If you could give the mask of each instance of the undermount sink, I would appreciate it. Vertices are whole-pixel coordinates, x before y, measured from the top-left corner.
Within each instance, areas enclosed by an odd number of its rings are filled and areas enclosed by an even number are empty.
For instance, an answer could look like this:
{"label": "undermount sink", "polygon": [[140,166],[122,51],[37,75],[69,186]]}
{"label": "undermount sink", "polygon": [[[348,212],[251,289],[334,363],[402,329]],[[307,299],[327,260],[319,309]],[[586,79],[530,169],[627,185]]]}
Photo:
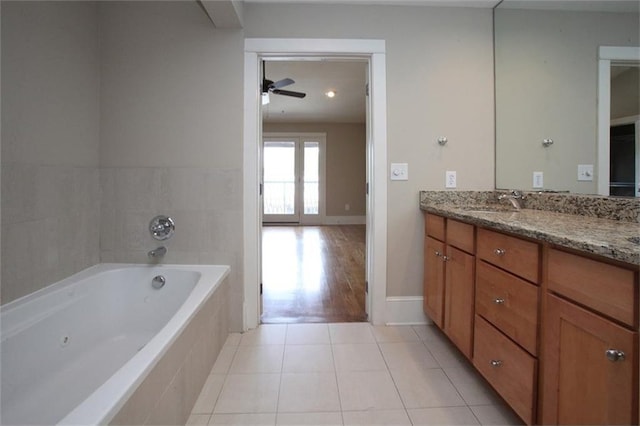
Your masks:
{"label": "undermount sink", "polygon": [[627,240],[635,244],[640,245],[640,237],[629,237]]}
{"label": "undermount sink", "polygon": [[463,207],[463,211],[464,210],[470,213],[516,213],[519,211],[507,206],[501,206],[495,205],[493,206],[469,206]]}

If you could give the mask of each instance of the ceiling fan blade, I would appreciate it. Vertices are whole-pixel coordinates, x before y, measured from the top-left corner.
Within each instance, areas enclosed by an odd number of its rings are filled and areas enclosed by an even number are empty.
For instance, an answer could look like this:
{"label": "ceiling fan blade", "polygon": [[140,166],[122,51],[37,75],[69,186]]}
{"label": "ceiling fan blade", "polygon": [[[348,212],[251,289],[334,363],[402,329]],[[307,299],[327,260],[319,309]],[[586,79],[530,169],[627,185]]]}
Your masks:
{"label": "ceiling fan blade", "polygon": [[306,95],[306,93],[292,91],[276,89],[271,92],[275,94],[289,96],[299,98],[304,98]]}
{"label": "ceiling fan blade", "polygon": [[270,89],[279,89],[286,86],[294,84],[295,82],[293,79],[289,78],[285,78],[271,83],[269,86]]}

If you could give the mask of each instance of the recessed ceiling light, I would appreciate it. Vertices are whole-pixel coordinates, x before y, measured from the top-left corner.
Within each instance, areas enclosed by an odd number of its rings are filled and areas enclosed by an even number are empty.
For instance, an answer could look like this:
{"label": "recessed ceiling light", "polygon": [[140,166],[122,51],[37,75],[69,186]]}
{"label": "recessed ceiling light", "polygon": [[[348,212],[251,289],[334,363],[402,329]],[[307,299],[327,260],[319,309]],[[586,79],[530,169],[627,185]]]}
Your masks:
{"label": "recessed ceiling light", "polygon": [[336,92],[332,90],[331,90],[327,92],[326,91],[325,95],[330,98],[334,98],[336,96]]}

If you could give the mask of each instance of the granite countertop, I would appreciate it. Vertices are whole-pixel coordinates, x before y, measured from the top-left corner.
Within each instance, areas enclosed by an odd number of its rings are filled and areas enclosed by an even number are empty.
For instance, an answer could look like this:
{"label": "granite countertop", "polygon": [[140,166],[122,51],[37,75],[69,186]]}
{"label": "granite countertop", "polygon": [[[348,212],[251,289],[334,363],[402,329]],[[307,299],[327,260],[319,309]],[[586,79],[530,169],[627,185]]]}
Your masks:
{"label": "granite countertop", "polygon": [[594,254],[630,264],[640,266],[640,223],[563,213],[551,211],[524,208],[518,211],[503,205],[472,204],[462,205],[456,201],[450,203],[445,200],[430,200],[421,197],[420,208],[425,211],[453,218],[480,226],[539,240],[559,246]]}

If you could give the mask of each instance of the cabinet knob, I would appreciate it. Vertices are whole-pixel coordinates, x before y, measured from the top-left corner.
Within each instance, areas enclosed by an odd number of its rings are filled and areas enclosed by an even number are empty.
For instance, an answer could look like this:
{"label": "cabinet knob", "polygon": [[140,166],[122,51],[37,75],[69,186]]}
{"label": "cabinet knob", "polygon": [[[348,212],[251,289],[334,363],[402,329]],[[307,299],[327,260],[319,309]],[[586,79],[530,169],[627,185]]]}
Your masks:
{"label": "cabinet knob", "polygon": [[607,359],[613,362],[623,361],[625,358],[625,353],[622,351],[617,350],[613,349],[609,349],[605,351],[605,352]]}
{"label": "cabinet knob", "polygon": [[498,248],[494,250],[494,253],[498,256],[503,256],[506,252],[507,251],[501,248]]}
{"label": "cabinet knob", "polygon": [[505,299],[500,298],[496,298],[495,300],[494,298],[494,303],[498,305],[501,305],[505,303]]}
{"label": "cabinet knob", "polygon": [[500,367],[502,364],[502,360],[491,360],[490,363],[491,366],[494,367]]}
{"label": "cabinet knob", "polygon": [[445,262],[451,259],[451,257],[445,255],[444,257],[443,255],[443,261],[445,261]]}
{"label": "cabinet knob", "polygon": [[438,251],[435,251],[435,255],[438,257],[442,257],[442,253]]}

